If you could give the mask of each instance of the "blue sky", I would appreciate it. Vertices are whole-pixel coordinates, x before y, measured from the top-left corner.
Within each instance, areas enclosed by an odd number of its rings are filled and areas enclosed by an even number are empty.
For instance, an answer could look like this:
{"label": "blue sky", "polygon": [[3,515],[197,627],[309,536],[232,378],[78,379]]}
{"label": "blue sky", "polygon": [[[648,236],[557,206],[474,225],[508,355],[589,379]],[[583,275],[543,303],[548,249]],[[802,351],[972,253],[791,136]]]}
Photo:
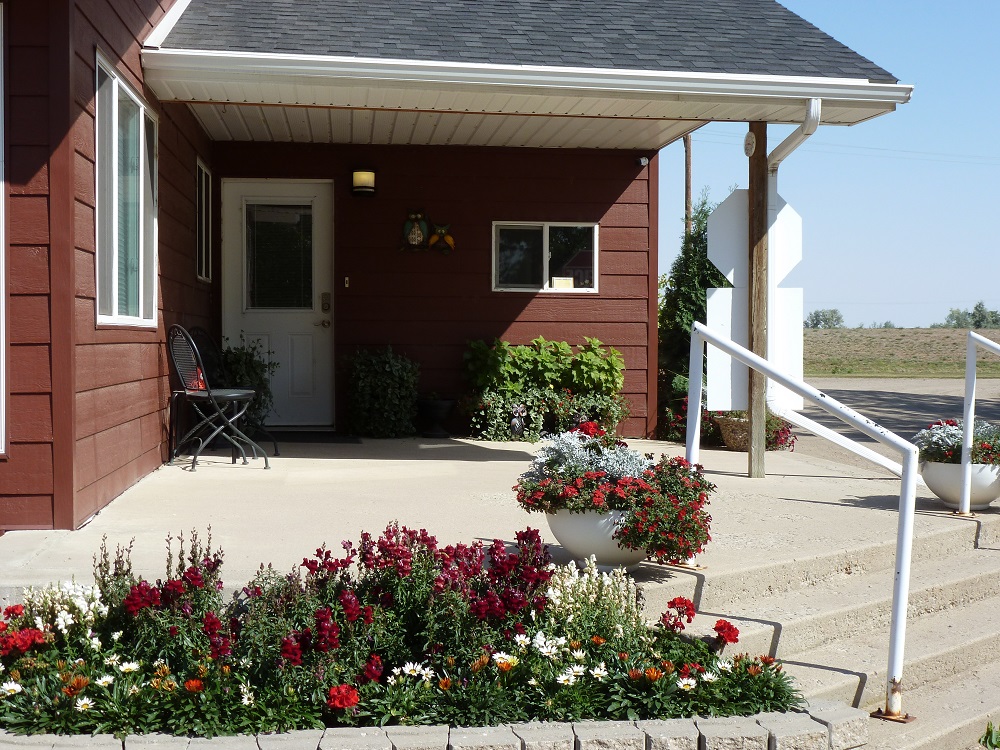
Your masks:
{"label": "blue sky", "polygon": [[[805,311],[837,307],[850,327],[888,321],[902,327],[923,327],[943,320],[951,308],[969,309],[980,299],[991,309],[1000,309],[1000,104],[994,77],[1000,63],[995,31],[1000,27],[1000,2],[973,0],[951,4],[925,0],[781,0],[784,5],[915,88],[911,101],[889,114],[852,127],[822,127],[780,166],[779,193],[803,217],[803,260],[784,285],[804,287]],[[711,202],[723,201],[732,186],[747,187],[747,162],[741,147],[747,124],[718,122],[693,133],[693,182],[695,197],[707,186]],[[683,228],[683,148],[679,141],[661,152],[660,273],[666,273],[678,249]],[[768,150],[778,144],[793,127],[769,126]]]}

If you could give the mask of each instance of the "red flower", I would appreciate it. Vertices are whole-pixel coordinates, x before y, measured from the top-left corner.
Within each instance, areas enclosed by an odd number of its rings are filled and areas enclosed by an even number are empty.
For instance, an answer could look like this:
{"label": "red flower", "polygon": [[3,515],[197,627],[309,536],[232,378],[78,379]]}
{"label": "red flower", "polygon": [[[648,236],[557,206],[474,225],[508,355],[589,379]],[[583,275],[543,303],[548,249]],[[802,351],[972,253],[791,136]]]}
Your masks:
{"label": "red flower", "polygon": [[3,612],[4,619],[9,619],[23,616],[24,612],[24,608],[22,604],[17,604],[6,607]]}
{"label": "red flower", "polygon": [[159,589],[150,585],[146,580],[141,580],[139,583],[131,587],[129,594],[124,599],[123,604],[124,608],[131,616],[136,617],[141,610],[148,607],[154,607],[159,606],[161,602]]}
{"label": "red flower", "polygon": [[380,657],[376,654],[371,654],[365,666],[363,676],[358,679],[359,684],[365,684],[369,682],[377,682],[380,678],[383,672],[383,663]]}
{"label": "red flower", "polygon": [[332,709],[345,709],[350,708],[358,704],[359,700],[359,696],[356,689],[350,685],[342,684],[330,688],[326,705]]}
{"label": "red flower", "polygon": [[726,620],[720,619],[715,623],[714,629],[719,639],[726,644],[736,644],[739,639],[739,630]]}
{"label": "red flower", "polygon": [[204,692],[204,683],[199,679],[190,679],[184,682],[185,689],[189,692],[195,693]]}

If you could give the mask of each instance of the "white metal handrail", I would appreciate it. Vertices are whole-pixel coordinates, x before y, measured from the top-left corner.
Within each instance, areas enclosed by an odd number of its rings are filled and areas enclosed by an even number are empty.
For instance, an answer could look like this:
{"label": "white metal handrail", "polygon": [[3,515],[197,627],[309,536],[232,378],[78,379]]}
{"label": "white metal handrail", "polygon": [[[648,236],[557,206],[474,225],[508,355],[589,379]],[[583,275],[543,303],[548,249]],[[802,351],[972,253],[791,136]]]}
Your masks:
{"label": "white metal handrail", "polygon": [[886,692],[886,705],[883,716],[890,718],[902,718],[902,671],[911,560],[918,460],[918,449],[912,444],[809,385],[775,369],[769,362],[696,321],[692,326],[690,356],[686,446],[686,459],[692,463],[698,463],[702,406],[703,368],[706,343],[712,344],[747,366],[765,374],[771,379],[860,430],[870,437],[899,451],[902,457],[902,469],[897,536]]}
{"label": "white metal handrail", "polygon": [[977,371],[978,349],[983,348],[1000,355],[1000,344],[969,330],[967,338],[965,394],[963,418],[962,473],[962,491],[958,513],[969,516],[971,507],[971,452],[974,430]]}

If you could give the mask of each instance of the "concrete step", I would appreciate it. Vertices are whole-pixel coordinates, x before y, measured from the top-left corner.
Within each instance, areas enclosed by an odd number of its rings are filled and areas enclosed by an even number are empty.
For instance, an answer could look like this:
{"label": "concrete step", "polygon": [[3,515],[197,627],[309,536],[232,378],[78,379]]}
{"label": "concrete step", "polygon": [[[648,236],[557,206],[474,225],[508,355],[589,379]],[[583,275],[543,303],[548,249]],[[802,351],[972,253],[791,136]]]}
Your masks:
{"label": "concrete step", "polygon": [[[773,601],[779,595],[815,587],[819,584],[854,577],[874,571],[894,570],[896,549],[895,534],[878,542],[859,545],[852,548],[790,558],[772,554],[763,563],[715,570],[680,567],[658,568],[648,564],[641,566],[634,576],[644,588],[646,612],[661,613],[669,600],[676,596],[684,596],[693,600],[700,611],[736,611],[764,600]],[[926,561],[939,564],[942,559],[982,546],[1000,546],[994,543],[1000,532],[1000,514],[986,514],[973,518],[949,517],[949,522],[915,536],[912,555],[913,565]]]}
{"label": "concrete step", "polygon": [[[696,635],[707,635],[718,618],[725,618],[740,629],[740,642],[734,649],[755,654],[769,654],[783,659],[824,644],[845,634],[888,634],[890,625],[893,577],[893,570],[880,570],[861,575],[851,574],[824,581],[808,587],[740,606],[717,611],[701,611],[686,632]],[[911,622],[924,615],[945,610],[953,610],[969,603],[1000,595],[1000,550],[970,550],[939,560],[922,560],[912,565],[908,616]]]}
{"label": "concrete step", "polygon": [[[968,679],[967,675],[985,664],[993,663],[1000,644],[1000,597],[993,597],[952,610],[944,610],[907,621],[903,681],[906,691],[952,678],[960,682]],[[784,659],[785,668],[807,698],[839,700],[868,710],[884,705],[888,646],[888,630],[845,636]]]}
{"label": "concrete step", "polygon": [[984,664],[973,671],[914,689],[903,693],[903,711],[917,718],[912,723],[902,724],[873,720],[869,722],[870,742],[865,750],[958,750],[979,748],[978,739],[984,732],[988,721],[997,722],[1000,717],[1000,665]]}

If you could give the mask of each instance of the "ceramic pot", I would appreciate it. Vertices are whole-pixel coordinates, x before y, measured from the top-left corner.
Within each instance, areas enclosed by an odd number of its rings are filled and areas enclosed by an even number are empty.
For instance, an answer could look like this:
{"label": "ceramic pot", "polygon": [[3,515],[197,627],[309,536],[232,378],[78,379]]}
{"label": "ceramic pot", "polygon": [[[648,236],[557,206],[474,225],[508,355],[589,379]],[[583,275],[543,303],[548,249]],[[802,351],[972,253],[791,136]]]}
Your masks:
{"label": "ceramic pot", "polygon": [[[926,461],[921,464],[920,473],[928,487],[947,507],[958,509],[962,490],[962,464],[957,464]],[[970,510],[983,510],[989,507],[990,503],[1000,497],[1000,466],[988,464],[972,464],[971,475]]]}
{"label": "ceramic pot", "polygon": [[546,514],[549,527],[559,543],[578,561],[586,560],[591,554],[595,556],[599,568],[611,568],[624,566],[630,569],[635,567],[647,557],[645,551],[620,547],[612,535],[621,521],[624,511],[570,513],[568,509]]}

